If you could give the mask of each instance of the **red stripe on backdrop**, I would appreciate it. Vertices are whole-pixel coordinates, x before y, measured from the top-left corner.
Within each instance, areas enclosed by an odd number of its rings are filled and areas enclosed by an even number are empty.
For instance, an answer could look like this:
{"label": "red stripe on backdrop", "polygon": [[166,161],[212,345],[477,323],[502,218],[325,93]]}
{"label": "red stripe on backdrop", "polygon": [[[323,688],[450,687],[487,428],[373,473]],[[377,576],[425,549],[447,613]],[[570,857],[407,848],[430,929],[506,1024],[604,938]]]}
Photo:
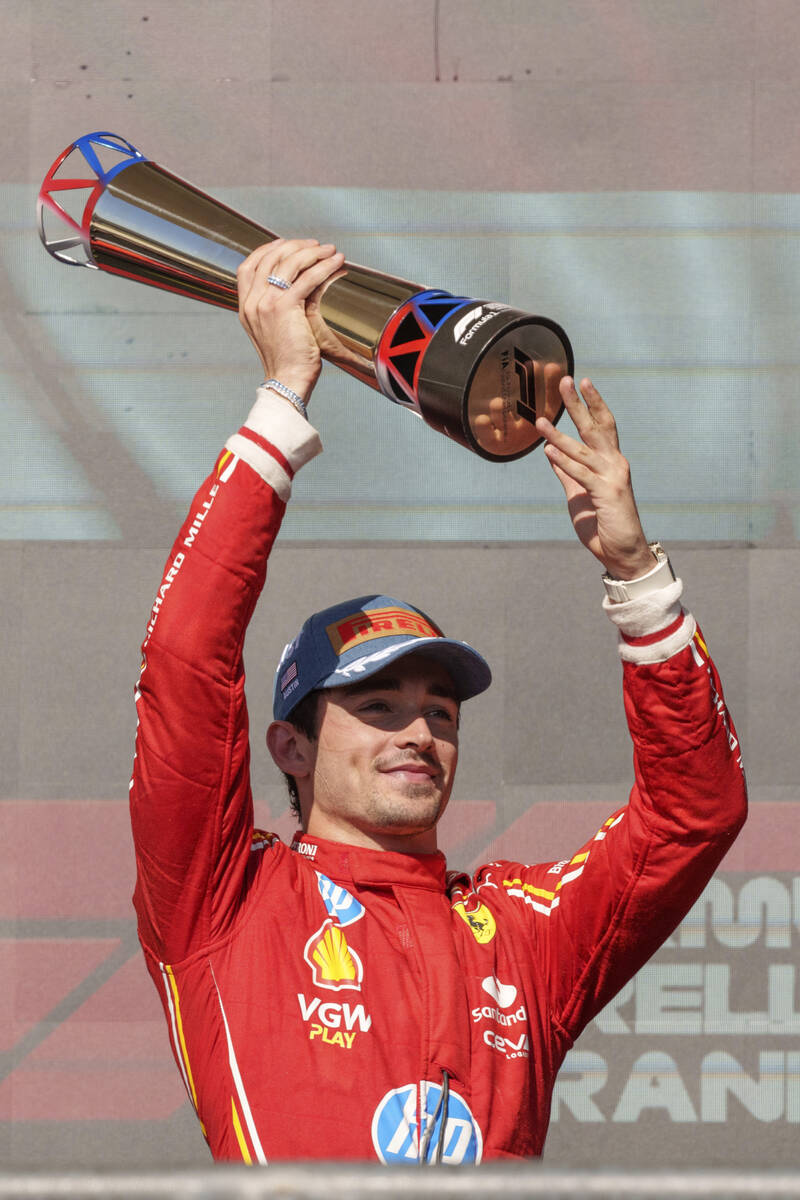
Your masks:
{"label": "red stripe on backdrop", "polygon": [[0,942],[0,977],[4,981],[0,991],[0,1052],[8,1051],[38,1022],[44,1019],[66,995],[81,983],[119,944],[116,939],[67,938],[2,938]]}
{"label": "red stripe on backdrop", "polygon": [[[0,1086],[0,1120],[152,1120],[168,1116],[187,1102],[171,1053],[162,1010],[141,956],[136,953],[59,1023],[37,1027],[42,1034]],[[10,869],[0,876],[0,918],[134,919],[130,899],[133,883],[133,857],[125,802],[25,800],[0,803],[0,838],[14,849]],[[40,939],[24,937],[0,940],[0,970],[9,985],[0,992],[0,1011],[5,1029],[0,1048],[11,1051],[102,963],[117,943],[115,938],[52,936]],[[454,868],[465,863],[459,848],[485,841],[477,862],[500,856],[527,861],[549,861],[566,857],[595,833],[611,812],[607,802],[536,803],[500,836],[486,845],[497,816],[494,801],[455,802],[443,823],[442,838]],[[721,870],[757,873],[800,871],[800,803],[754,803],[748,823]],[[288,841],[295,824],[287,812],[274,822],[258,805],[257,823],[275,828]]]}
{"label": "red stripe on backdrop", "polygon": [[0,1120],[151,1120],[165,1118],[185,1104],[186,1094],[170,1053],[168,1036],[161,1006],[141,956],[128,962],[31,1051],[8,1079],[0,1085]]}
{"label": "red stripe on backdrop", "polygon": [[123,919],[133,917],[131,899],[134,883],[134,862],[127,803],[78,800],[43,801],[21,800],[0,802],[0,843],[8,849],[7,864],[0,876],[0,918],[52,918]]}
{"label": "red stripe on backdrop", "polygon": [[[138,956],[125,965],[32,1049],[10,1076],[0,1083],[0,1120],[149,1120],[167,1117],[185,1103],[186,1097],[179,1075],[172,1061],[162,1010],[142,959]],[[48,980],[49,994],[68,991],[76,968],[65,960],[83,945],[66,939],[61,944],[60,972]],[[32,981],[23,966],[42,968],[30,955],[25,964],[16,963],[16,987],[30,1000]],[[34,1012],[41,1017],[39,1004]]]}
{"label": "red stripe on backdrop", "polygon": [[[126,804],[121,802],[20,800],[0,802],[0,840],[13,850],[0,877],[0,918],[133,919],[131,899],[134,883],[134,859]],[[535,804],[476,854],[476,861],[502,856],[524,861],[551,861],[567,857],[599,828],[612,809],[604,802],[561,803],[549,801]],[[800,802],[765,802],[752,803],[746,827],[721,866],[728,871],[800,871]],[[489,834],[495,810],[493,801],[455,801],[443,821],[441,842],[456,868],[461,846]],[[287,813],[276,822],[258,811],[258,826],[275,828],[288,841],[294,823]]]}
{"label": "red stripe on backdrop", "polygon": [[[51,801],[18,800],[0,802],[0,844],[15,848],[0,876],[0,919],[30,918],[99,919],[133,919],[132,895],[136,876],[127,802],[91,800]],[[492,801],[466,801],[454,805],[443,820],[441,841],[457,858],[461,845],[490,831],[496,808]],[[256,805],[256,824],[290,841],[297,824],[287,809],[276,821]]]}
{"label": "red stripe on backdrop", "polygon": [[166,1057],[158,1068],[149,1063],[124,1065],[101,1062],[51,1066],[42,1066],[25,1063],[0,1085],[0,1121],[154,1120],[168,1117],[186,1103],[186,1095],[171,1057]]}
{"label": "red stripe on backdrop", "polygon": [[[523,862],[557,861],[566,858],[592,837],[611,813],[608,803],[587,801],[572,803],[544,802],[535,804],[487,847],[488,857],[504,857]],[[775,872],[800,872],[800,802],[751,802],[747,823],[721,865],[720,871]]]}
{"label": "red stripe on backdrop", "polygon": [[[439,825],[439,843],[446,851],[454,867],[467,868],[467,847],[480,843],[482,837],[485,845],[496,820],[496,805],[494,801],[482,801],[462,800],[449,805]],[[298,825],[297,818],[287,809],[276,817],[256,800],[255,807],[255,820],[256,828],[275,834],[286,844],[291,844]]]}

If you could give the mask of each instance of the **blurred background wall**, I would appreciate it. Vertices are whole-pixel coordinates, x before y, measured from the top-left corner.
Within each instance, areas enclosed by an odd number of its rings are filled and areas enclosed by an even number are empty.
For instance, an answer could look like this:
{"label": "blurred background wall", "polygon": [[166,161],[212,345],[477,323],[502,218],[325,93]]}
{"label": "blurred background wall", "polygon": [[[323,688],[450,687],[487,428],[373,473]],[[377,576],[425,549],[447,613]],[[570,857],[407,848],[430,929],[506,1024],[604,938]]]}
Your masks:
{"label": "blurred background wall", "polygon": [[[800,165],[797,128],[800,7],[794,0],[254,0],[0,0],[0,412],[5,468],[0,478],[3,685],[0,695],[0,1162],[7,1166],[204,1164],[208,1157],[171,1058],[158,1002],[136,948],[127,806],[139,645],[167,549],[195,489],[252,402],[259,366],[234,316],[109,276],[60,266],[46,255],[33,229],[36,192],[48,165],[76,136],[99,129],[122,134],[153,159],[278,231],[336,241],[350,259],[466,295],[497,299],[555,318],[571,335],[578,376],[591,375],[615,409],[649,536],[665,540],[721,670],[743,745],[753,804],[749,824],[700,904],[669,943],[579,1040],[560,1076],[546,1158],[552,1165],[794,1165],[800,1110],[800,1007],[795,960],[800,917],[800,766],[796,739],[800,514],[798,372]],[[314,396],[313,414],[328,451],[301,475],[247,649],[258,824],[292,835],[282,788],[262,749],[274,661],[308,610],[373,588],[410,597],[488,655],[497,682],[466,709],[460,783],[441,838],[454,867],[505,854],[535,860],[567,858],[624,799],[632,776],[613,631],[601,615],[599,569],[574,540],[556,483],[541,453],[504,467],[485,464],[329,366]]]}

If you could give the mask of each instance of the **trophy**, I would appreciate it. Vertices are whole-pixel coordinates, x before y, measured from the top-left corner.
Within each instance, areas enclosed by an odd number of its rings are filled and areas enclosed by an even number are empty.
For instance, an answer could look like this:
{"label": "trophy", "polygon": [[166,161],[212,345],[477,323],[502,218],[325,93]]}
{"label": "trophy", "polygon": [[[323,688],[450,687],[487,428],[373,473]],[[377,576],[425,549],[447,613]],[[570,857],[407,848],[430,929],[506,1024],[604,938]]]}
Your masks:
{"label": "trophy", "polygon": [[[324,357],[484,459],[502,463],[526,455],[541,442],[534,425],[538,416],[557,422],[563,409],[557,384],[574,369],[572,350],[566,334],[554,321],[494,302],[458,296],[345,261],[341,272],[326,287],[320,301],[322,329],[315,329]],[[53,163],[40,189],[37,210],[39,233],[47,251],[64,263],[98,269],[225,308],[237,310],[236,268],[250,252],[278,236],[151,161],[124,138],[106,131],[78,137]]]}

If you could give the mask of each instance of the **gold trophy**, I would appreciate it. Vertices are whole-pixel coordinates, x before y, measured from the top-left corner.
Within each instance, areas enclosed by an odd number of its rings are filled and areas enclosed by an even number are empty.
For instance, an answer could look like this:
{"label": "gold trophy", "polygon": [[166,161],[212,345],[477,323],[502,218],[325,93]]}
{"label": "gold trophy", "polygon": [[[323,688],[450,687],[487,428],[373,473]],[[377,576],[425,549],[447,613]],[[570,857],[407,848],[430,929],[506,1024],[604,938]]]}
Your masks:
{"label": "gold trophy", "polygon": [[[563,410],[558,389],[559,379],[573,371],[573,355],[567,335],[555,322],[499,303],[457,296],[346,261],[340,275],[327,285],[319,305],[324,328],[317,331],[324,357],[483,458],[501,463],[529,454],[541,441],[533,424],[539,415],[556,422]],[[236,271],[244,256],[278,236],[154,163],[121,136],[98,131],[75,140],[53,163],[41,187],[37,209],[39,232],[47,251],[64,263],[99,269],[228,309],[237,310]]]}

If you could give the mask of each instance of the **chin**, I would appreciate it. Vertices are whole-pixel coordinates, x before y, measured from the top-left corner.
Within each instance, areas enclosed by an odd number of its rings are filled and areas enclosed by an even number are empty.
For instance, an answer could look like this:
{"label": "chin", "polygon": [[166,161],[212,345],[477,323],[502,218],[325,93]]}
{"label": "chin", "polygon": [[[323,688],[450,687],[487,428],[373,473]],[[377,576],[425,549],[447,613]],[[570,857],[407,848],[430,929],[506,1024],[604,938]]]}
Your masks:
{"label": "chin", "polygon": [[412,812],[394,809],[382,814],[382,818],[379,822],[381,829],[385,832],[410,835],[425,833],[435,828],[443,810],[443,805],[439,802],[422,809],[418,807]]}

